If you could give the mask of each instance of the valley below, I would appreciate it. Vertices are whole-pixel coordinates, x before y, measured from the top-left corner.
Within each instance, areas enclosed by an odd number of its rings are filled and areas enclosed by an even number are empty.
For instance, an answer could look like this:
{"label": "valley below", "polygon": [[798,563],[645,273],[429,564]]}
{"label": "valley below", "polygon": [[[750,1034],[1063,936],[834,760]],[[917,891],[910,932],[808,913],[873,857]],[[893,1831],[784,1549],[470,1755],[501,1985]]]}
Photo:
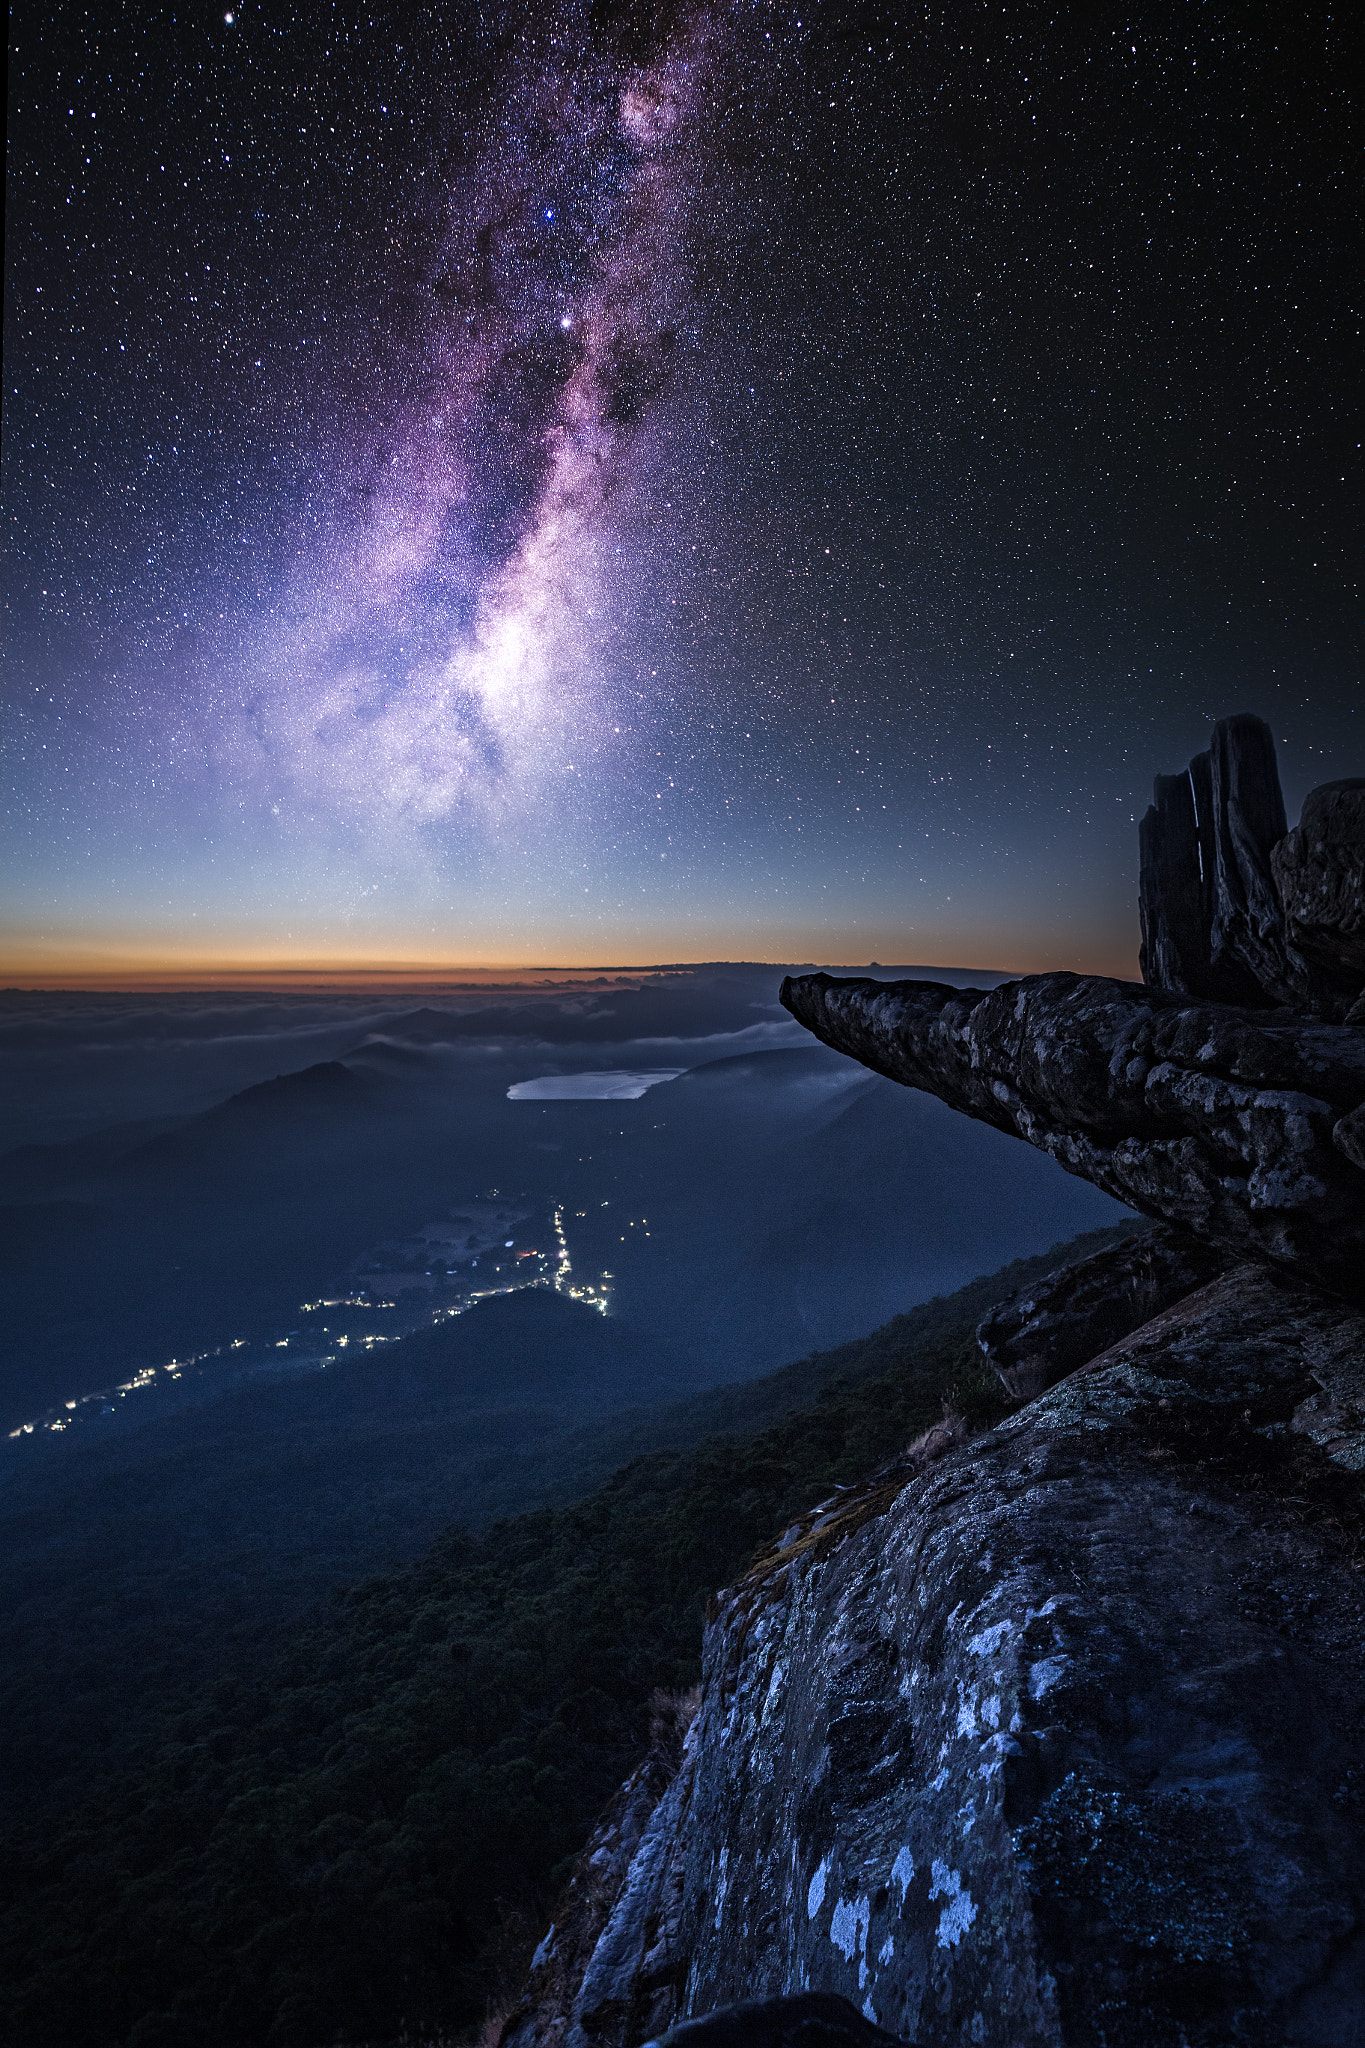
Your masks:
{"label": "valley below", "polygon": [[[953,1389],[972,1399],[971,1327],[1001,1290],[980,1274],[1039,1272],[1057,1241],[1105,1242],[1132,1226],[1123,1208],[1030,1152],[812,1042],[780,1012],[774,970],[721,968],[414,1008],[193,1002],[64,997],[44,1022],[30,996],[9,1005],[12,1146],[0,1159],[0,1273],[6,1340],[0,1382],[0,1539],[7,1562],[0,1645],[8,2010],[27,2043],[314,2041],[319,2024],[394,2040],[410,2015],[430,2028],[465,2024],[524,1958],[561,1862],[643,1737],[650,1689],[691,1683],[708,1593],[812,1486],[876,1453]],[[660,1569],[671,1588],[638,1642],[623,1609],[528,1625],[523,1593],[535,1582],[578,1602],[579,1504],[626,1485],[634,1563],[603,1563],[610,1578]],[[480,1622],[440,1623],[415,1667],[337,1648],[364,1587],[417,1585],[439,1552],[475,1574]],[[225,1853],[251,1942],[282,1912],[293,1933],[246,2003],[167,1962],[161,1937],[199,1956],[226,1903],[215,1869]],[[387,1790],[321,1789],[310,1774],[356,1742],[379,1768],[363,1723],[470,1780],[455,1804],[382,1766]],[[229,1809],[301,1797],[339,1854],[307,1846],[277,1811],[268,1855],[294,1904],[273,1903],[226,1847]],[[449,1852],[417,1851],[401,1823],[377,1862],[347,1838],[428,1797],[444,1803]],[[342,1870],[353,1901],[304,1932],[292,1865],[329,1898]],[[116,1994],[102,1973],[132,1937],[132,1913],[155,1947]],[[474,1848],[491,1826],[507,1840],[492,1919]],[[904,1391],[877,1402],[856,1388],[904,1367]],[[396,1977],[372,1946],[383,1923],[406,1961]],[[398,1884],[407,1932],[388,1924],[378,1895]],[[234,1982],[252,1975],[232,1936],[220,1962]],[[298,1677],[333,1675],[304,1705]]]}

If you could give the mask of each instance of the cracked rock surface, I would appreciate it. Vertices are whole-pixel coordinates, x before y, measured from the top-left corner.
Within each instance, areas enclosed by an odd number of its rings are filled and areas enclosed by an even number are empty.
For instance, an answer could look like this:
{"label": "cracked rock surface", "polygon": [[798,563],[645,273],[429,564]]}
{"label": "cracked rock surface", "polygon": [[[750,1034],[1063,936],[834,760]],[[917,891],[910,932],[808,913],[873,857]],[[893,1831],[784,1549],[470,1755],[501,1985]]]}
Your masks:
{"label": "cracked rock surface", "polygon": [[886,2031],[929,2048],[1227,2048],[1338,2048],[1365,2021],[1365,1520],[1362,1516],[1364,1315],[1260,1267],[1239,1267],[1155,1317],[986,1435],[909,1463],[909,1473],[796,1524],[720,1602],[706,1639],[704,1697],[676,1776],[652,1813],[572,2002],[545,2016],[571,2048],[627,2048],[716,2007],[810,1990],[841,1994]]}
{"label": "cracked rock surface", "polygon": [[929,983],[836,979],[820,974],[784,980],[780,1000],[816,1037],[870,1067],[1041,1147],[1063,1166],[1146,1214],[1170,1222],[1238,1255],[1264,1258],[1359,1301],[1365,1293],[1365,1030],[1292,1015],[1196,1003],[1171,991],[1104,978],[1059,973],[1021,979],[987,993]]}

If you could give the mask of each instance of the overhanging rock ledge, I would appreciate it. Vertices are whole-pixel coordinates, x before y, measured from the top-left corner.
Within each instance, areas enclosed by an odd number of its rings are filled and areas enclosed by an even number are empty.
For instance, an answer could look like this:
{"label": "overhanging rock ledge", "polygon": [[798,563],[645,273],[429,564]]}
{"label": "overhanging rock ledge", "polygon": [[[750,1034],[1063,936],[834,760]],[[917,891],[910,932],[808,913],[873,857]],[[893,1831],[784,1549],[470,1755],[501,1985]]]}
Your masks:
{"label": "overhanging rock ledge", "polygon": [[1355,1300],[1365,1300],[1365,1030],[1296,1015],[1197,1003],[1170,991],[1107,978],[1058,973],[1020,979],[988,992],[910,981],[891,983],[815,975],[784,979],[780,1001],[817,1038],[873,1069],[1042,1148],[1066,1168],[1149,1216],[1173,1222],[1240,1255],[1264,1259]]}
{"label": "overhanging rock ledge", "polygon": [[[1140,849],[1144,984],[1059,972],[981,990],[811,974],[783,982],[784,1006],[829,1047],[1046,1151],[1063,1166],[1165,1225],[1063,1269],[990,1312],[977,1339],[1017,1409],[975,1439],[949,1416],[887,1466],[800,1516],[717,1602],[707,1632],[701,1705],[670,1783],[657,1796],[628,1862],[602,1891],[568,1969],[543,1945],[502,2048],[875,2048],[885,2033],[921,2048],[1330,2048],[1365,2034],[1365,941],[1365,783],[1326,785],[1287,834],[1270,730],[1246,714],[1220,723],[1185,777],[1160,777]],[[600,1830],[575,1883],[583,1894],[598,1880]]]}

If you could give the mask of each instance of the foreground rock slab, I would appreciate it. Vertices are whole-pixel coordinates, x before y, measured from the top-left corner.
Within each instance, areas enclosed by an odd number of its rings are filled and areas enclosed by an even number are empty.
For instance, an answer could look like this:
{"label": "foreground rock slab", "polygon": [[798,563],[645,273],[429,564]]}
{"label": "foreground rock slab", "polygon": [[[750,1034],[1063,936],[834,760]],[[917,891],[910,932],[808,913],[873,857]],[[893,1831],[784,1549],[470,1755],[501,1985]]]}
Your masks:
{"label": "foreground rock slab", "polygon": [[673,1781],[653,1812],[572,2001],[539,2011],[527,2037],[624,2048],[734,2001],[821,1990],[847,1997],[871,2023],[924,2048],[1227,2048],[1337,2048],[1365,2028],[1365,1528],[1360,1477],[1365,1316],[1259,1268],[1241,1267],[1164,1312],[990,1433],[914,1469],[907,1482],[798,1523],[719,1604],[706,1640],[704,1698]]}
{"label": "foreground rock slab", "polygon": [[1022,979],[987,993],[916,982],[888,983],[814,975],[784,980],[780,998],[791,1014],[833,1049],[1034,1144],[1130,1206],[1240,1255],[1262,1257],[1357,1300],[1365,1300],[1365,1030],[1292,1016],[1196,1003],[1165,990],[1109,979],[1061,973]]}

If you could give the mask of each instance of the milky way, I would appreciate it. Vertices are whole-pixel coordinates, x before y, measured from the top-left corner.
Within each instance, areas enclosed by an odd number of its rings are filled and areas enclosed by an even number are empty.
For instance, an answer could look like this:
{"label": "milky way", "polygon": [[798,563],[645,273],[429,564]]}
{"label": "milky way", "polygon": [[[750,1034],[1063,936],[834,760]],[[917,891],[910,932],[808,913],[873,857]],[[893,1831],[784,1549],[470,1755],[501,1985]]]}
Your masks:
{"label": "milky way", "polygon": [[992,8],[919,15],[742,4],[385,11],[341,2],[303,19],[271,5],[192,19],[14,16],[4,410],[12,956],[400,958],[898,957],[1123,966],[1133,951],[1133,824],[1152,774],[1202,744],[1210,717],[1255,708],[1280,733],[1290,809],[1314,782],[1358,771],[1357,435],[1350,426],[1348,130],[1332,19],[1305,15],[1281,35],[1180,12],[1070,19]]}
{"label": "milky way", "polygon": [[281,644],[275,629],[252,651],[274,684],[257,699],[255,731],[262,759],[315,798],[325,786],[392,830],[412,821],[553,802],[547,783],[578,771],[574,750],[599,759],[620,722],[601,674],[614,622],[605,555],[631,534],[614,526],[612,501],[648,467],[639,445],[651,414],[697,346],[705,311],[695,279],[703,251],[714,260],[738,201],[718,156],[712,109],[734,65],[734,33],[700,10],[678,16],[656,54],[634,64],[591,50],[585,19],[543,26],[516,62],[499,98],[494,131],[449,193],[450,220],[436,253],[421,395],[391,426],[392,448],[362,452],[364,516],[310,576],[304,627]]}

